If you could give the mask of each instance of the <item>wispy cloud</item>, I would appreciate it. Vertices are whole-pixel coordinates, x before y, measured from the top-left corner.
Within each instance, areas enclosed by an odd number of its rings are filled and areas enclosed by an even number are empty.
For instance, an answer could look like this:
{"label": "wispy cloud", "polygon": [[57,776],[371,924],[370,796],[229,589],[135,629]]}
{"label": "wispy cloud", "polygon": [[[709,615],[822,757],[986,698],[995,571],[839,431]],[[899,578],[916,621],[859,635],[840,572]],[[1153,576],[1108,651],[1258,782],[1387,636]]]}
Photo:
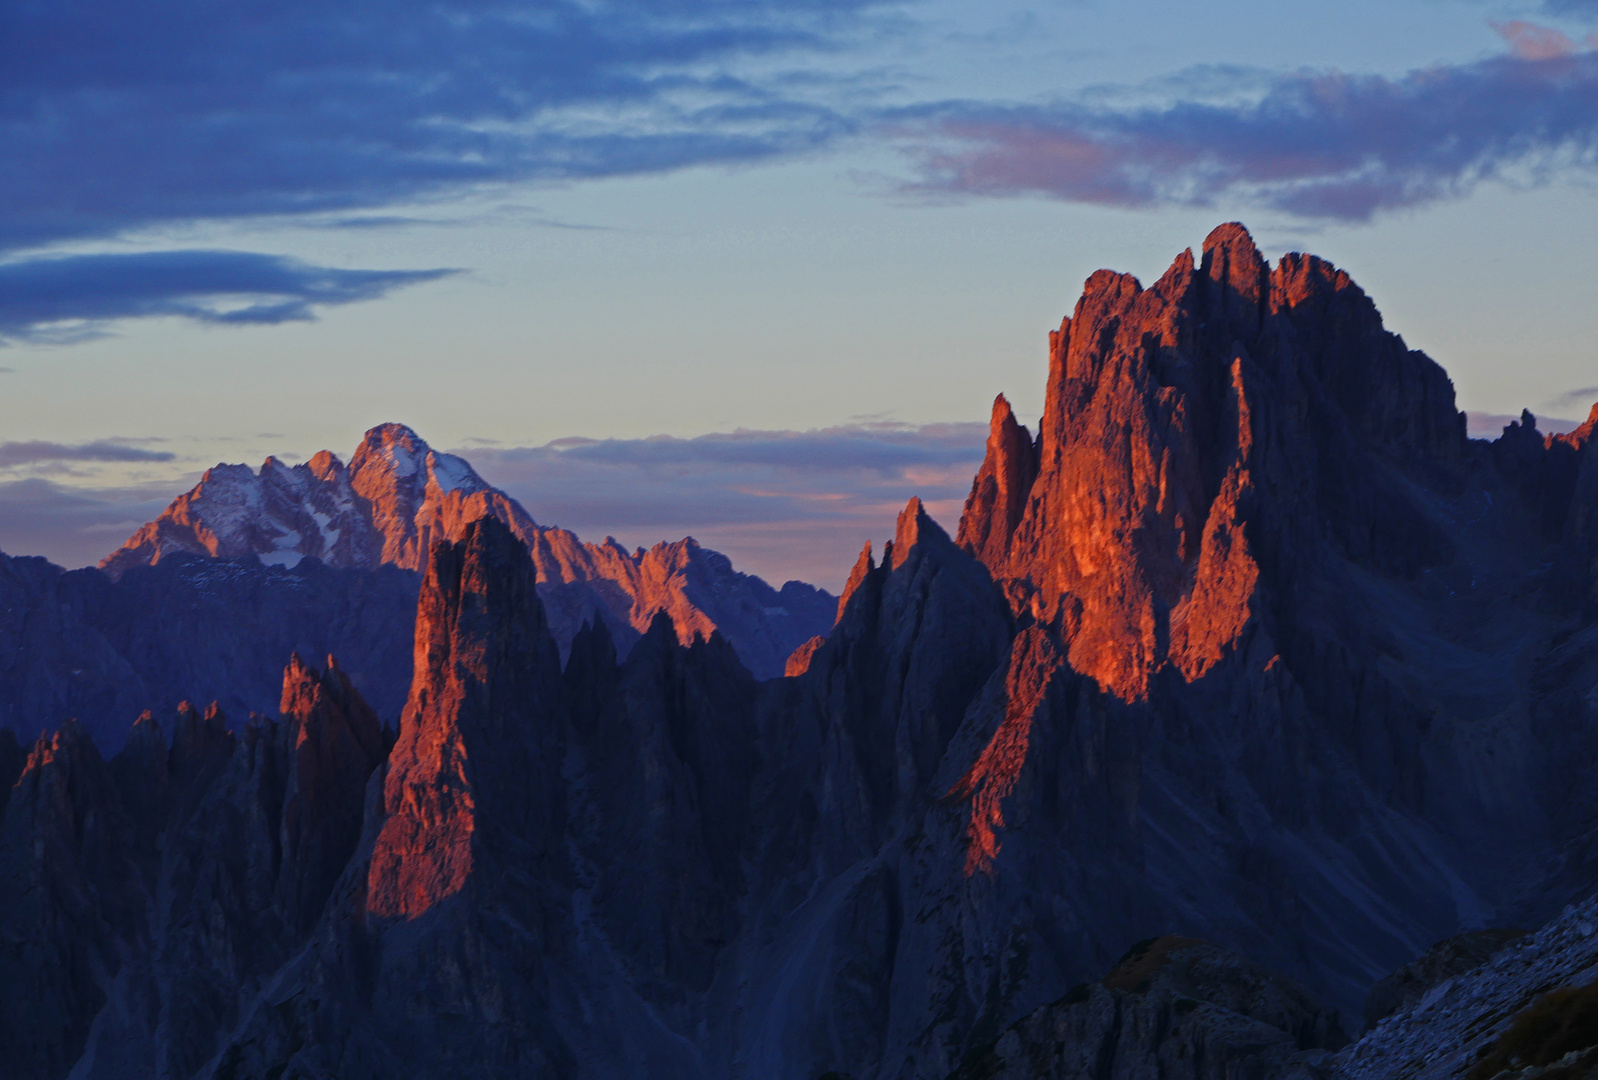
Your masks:
{"label": "wispy cloud", "polygon": [[896,515],[911,495],[919,495],[951,530],[985,449],[986,423],[911,425],[873,420],[810,431],[738,431],[685,438],[606,439],[566,438],[539,447],[497,448],[475,445],[461,451],[488,480],[516,496],[541,523],[569,528],[589,540],[612,534],[631,546],[690,535],[732,557],[736,564],[777,582],[794,577],[837,591],[864,540],[888,538]]}
{"label": "wispy cloud", "polygon": [[[1581,46],[1559,29],[1521,20],[1491,23],[1492,27],[1508,44],[1513,55],[1524,60],[1535,61],[1555,59],[1572,55],[1583,50]],[[1585,46],[1590,49],[1594,42],[1590,37]]]}
{"label": "wispy cloud", "polygon": [[42,441],[10,442],[0,443],[0,469],[53,462],[94,462],[117,463],[166,462],[174,460],[175,456],[172,452],[150,450],[124,441],[103,440],[82,444],[71,445]]}
{"label": "wispy cloud", "polygon": [[1518,21],[1497,27],[1511,48],[1504,54],[1469,64],[1431,66],[1398,78],[1337,72],[1233,73],[1232,89],[1135,105],[1091,98],[1030,105],[950,102],[903,111],[893,118],[892,134],[911,157],[920,175],[905,191],[943,197],[1040,195],[1067,201],[1133,207],[1173,204],[1204,206],[1237,199],[1309,219],[1366,220],[1379,211],[1460,196],[1484,180],[1499,178],[1538,183],[1566,169],[1591,170],[1598,162],[1598,52],[1554,30]]}
{"label": "wispy cloud", "polygon": [[43,555],[66,567],[91,566],[144,523],[159,514],[173,495],[166,484],[107,489],[88,489],[60,484],[44,478],[35,477],[0,483],[0,550],[9,555]]}
{"label": "wispy cloud", "polygon": [[107,321],[134,317],[175,316],[212,324],[269,324],[313,319],[315,308],[374,299],[402,286],[438,279],[452,270],[348,270],[316,266],[279,256],[249,252],[192,250],[43,257],[0,263],[0,340],[61,341],[96,335]]}
{"label": "wispy cloud", "polygon": [[860,32],[873,0],[504,0],[492,4],[469,0],[294,0],[266,5],[173,0],[64,0],[9,6],[0,17],[0,136],[8,164],[0,173],[0,250],[117,233],[161,222],[350,211],[384,207],[507,180],[564,179],[656,172],[698,163],[747,161],[817,144],[848,128],[849,120],[783,76],[784,57],[831,51]]}
{"label": "wispy cloud", "polygon": [[1555,412],[1585,416],[1598,402],[1598,385],[1591,385],[1567,390],[1551,398],[1545,403],[1547,407]]}

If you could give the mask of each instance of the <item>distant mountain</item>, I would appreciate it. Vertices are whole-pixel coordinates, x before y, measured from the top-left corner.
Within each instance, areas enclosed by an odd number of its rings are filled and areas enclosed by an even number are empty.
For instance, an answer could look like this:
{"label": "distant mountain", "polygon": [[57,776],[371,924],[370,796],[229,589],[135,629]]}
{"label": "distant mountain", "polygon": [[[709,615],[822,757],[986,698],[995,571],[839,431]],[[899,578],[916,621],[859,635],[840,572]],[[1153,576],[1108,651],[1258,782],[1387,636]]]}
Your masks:
{"label": "distant mountain", "polygon": [[[344,507],[331,460],[279,509],[205,517],[206,491],[153,526],[121,580],[20,559],[0,564],[0,692],[66,701],[85,678],[127,709],[145,672],[231,666],[258,700],[265,662],[283,670],[275,716],[180,705],[139,721],[113,756],[73,722],[22,746],[0,731],[0,900],[0,988],[0,1069],[31,1078],[631,1077],[640,1080],[939,1080],[1519,1078],[1587,1075],[1598,928],[1598,606],[1598,412],[1576,432],[1545,437],[1528,413],[1491,443],[1470,439],[1443,369],[1393,334],[1349,275],[1310,255],[1266,263],[1241,225],[1228,224],[1147,287],[1128,275],[1097,272],[1051,339],[1045,413],[1036,438],[996,401],[987,455],[952,539],[911,498],[881,550],[865,546],[827,631],[793,651],[783,678],[756,680],[724,632],[687,636],[662,604],[624,656],[607,619],[562,640],[536,527],[421,452],[402,480],[373,437],[376,485]],[[376,678],[387,703],[374,709],[355,674],[392,669],[392,650],[321,662],[266,654],[311,630],[357,645],[367,611],[412,635],[398,731],[384,729],[398,677]],[[348,537],[380,552],[375,568],[261,564],[305,544],[313,526],[331,559]],[[240,536],[237,562],[161,548]],[[217,505],[267,505],[270,468]],[[415,591],[409,619],[379,597],[383,575]],[[609,578],[574,576],[561,587],[622,590]],[[1361,1014],[1376,1026],[1344,1047]]]}
{"label": "distant mountain", "polygon": [[609,537],[603,544],[584,543],[568,530],[539,526],[517,501],[485,482],[463,458],[433,450],[407,426],[390,423],[368,430],[347,466],[327,450],[292,468],[270,456],[257,473],[242,465],[218,465],[100,564],[113,578],[180,553],[227,559],[258,559],[266,565],[290,568],[309,557],[335,568],[421,570],[433,542],[458,539],[469,522],[490,515],[507,525],[532,553],[551,627],[564,652],[583,623],[604,617],[625,653],[659,611],[669,612],[684,644],[719,630],[750,669],[761,677],[776,677],[793,648],[830,627],[837,601],[824,591],[800,582],[787,582],[779,592],[757,577],[736,572],[727,557],[699,546],[692,538],[629,552]]}

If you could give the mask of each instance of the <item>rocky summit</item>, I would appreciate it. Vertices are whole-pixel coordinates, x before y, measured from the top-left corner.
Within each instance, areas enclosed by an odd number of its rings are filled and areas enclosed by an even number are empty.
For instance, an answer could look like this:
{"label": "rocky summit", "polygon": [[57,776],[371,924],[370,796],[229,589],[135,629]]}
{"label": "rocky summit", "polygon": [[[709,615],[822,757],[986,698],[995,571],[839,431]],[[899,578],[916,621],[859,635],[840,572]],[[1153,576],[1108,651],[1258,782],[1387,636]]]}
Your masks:
{"label": "rocky summit", "polygon": [[669,612],[685,644],[719,629],[753,671],[765,678],[780,674],[790,651],[828,625],[833,599],[823,591],[796,580],[775,591],[761,579],[735,571],[728,559],[689,538],[629,552],[610,537],[601,544],[585,543],[568,530],[539,526],[517,501],[484,481],[463,458],[434,450],[408,427],[391,422],[368,430],[347,465],[325,449],[296,467],[269,457],[256,472],[243,465],[219,465],[99,564],[115,582],[131,570],[185,554],[291,568],[310,558],[332,568],[425,570],[431,546],[439,540],[459,539],[470,522],[489,515],[506,524],[531,552],[539,577],[540,595],[563,653],[584,622],[607,621],[625,651],[649,627],[657,611]]}
{"label": "rocky summit", "polygon": [[[17,1077],[583,1077],[913,1080],[1515,1078],[1588,1076],[1598,1067],[1598,843],[1598,410],[1577,432],[1549,438],[1528,412],[1493,442],[1470,440],[1443,368],[1402,342],[1347,273],[1309,255],[1266,263],[1242,225],[1225,224],[1151,285],[1100,270],[1050,339],[1045,412],[1035,435],[998,399],[986,454],[953,537],[912,497],[880,547],[869,543],[820,625],[760,638],[693,585],[738,580],[697,549],[630,554],[542,527],[466,467],[394,425],[373,430],[351,461],[215,471],[97,570],[64,574],[35,559],[1,561],[0,694],[17,742],[0,732],[0,987],[0,1068]],[[205,710],[160,695],[198,666],[221,703]],[[60,718],[74,710],[125,715],[153,710],[114,735]],[[231,705],[258,698],[275,671],[277,708]],[[116,613],[151,604],[171,617],[140,622]],[[208,641],[184,637],[196,609]]]}

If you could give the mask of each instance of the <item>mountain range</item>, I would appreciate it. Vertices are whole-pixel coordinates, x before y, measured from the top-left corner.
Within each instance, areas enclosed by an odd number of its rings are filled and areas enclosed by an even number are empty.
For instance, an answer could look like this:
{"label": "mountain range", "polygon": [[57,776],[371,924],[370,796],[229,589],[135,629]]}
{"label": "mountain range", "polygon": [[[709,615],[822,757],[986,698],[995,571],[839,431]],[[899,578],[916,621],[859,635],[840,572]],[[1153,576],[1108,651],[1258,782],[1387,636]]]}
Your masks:
{"label": "mountain range", "polygon": [[64,572],[40,559],[0,557],[0,594],[8,603],[0,622],[0,675],[0,723],[25,739],[75,716],[107,747],[119,746],[132,718],[148,707],[168,714],[182,701],[218,702],[233,716],[276,709],[283,656],[298,650],[308,656],[339,655],[355,684],[389,724],[397,721],[411,677],[410,638],[421,574],[431,543],[460,536],[467,522],[486,515],[505,522],[530,551],[539,575],[539,595],[563,654],[583,625],[604,620],[624,656],[660,611],[668,612],[683,644],[720,632],[751,671],[763,679],[780,675],[792,649],[831,626],[837,600],[824,591],[794,580],[777,590],[689,538],[629,552],[612,539],[590,545],[566,530],[539,526],[518,502],[482,480],[465,459],[433,450],[408,427],[388,423],[368,431],[347,466],[327,450],[292,468],[271,457],[256,472],[243,465],[218,465],[93,570]]}
{"label": "mountain range", "polygon": [[[880,550],[866,544],[839,601],[786,585],[823,615],[820,630],[749,630],[706,597],[766,595],[696,548],[669,557],[569,542],[401,427],[374,428],[350,462],[219,470],[80,579],[25,558],[0,564],[8,646],[31,658],[4,670],[8,724],[52,725],[12,702],[90,700],[113,717],[188,647],[213,658],[215,685],[269,663],[281,673],[275,709],[158,703],[118,737],[71,720],[23,745],[0,738],[0,986],[23,987],[0,1016],[0,1059],[20,1077],[477,1077],[908,1078],[1574,1076],[1592,976],[1598,863],[1598,411],[1569,435],[1542,436],[1529,412],[1493,442],[1469,439],[1446,372],[1391,331],[1350,275],[1311,255],[1265,262],[1242,225],[1224,224],[1150,285],[1100,270],[1050,339],[1044,415],[1034,435],[996,400],[986,455],[953,538],[912,497]],[[335,646],[292,654],[267,626],[312,626]],[[173,606],[116,637],[107,610]]]}

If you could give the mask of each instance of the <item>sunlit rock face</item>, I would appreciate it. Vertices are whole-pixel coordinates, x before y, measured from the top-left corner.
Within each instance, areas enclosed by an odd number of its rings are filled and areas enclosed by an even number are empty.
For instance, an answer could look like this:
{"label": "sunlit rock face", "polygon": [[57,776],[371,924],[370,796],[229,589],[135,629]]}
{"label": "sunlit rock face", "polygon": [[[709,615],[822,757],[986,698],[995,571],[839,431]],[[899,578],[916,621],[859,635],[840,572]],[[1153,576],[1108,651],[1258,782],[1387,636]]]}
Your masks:
{"label": "sunlit rock face", "polygon": [[464,889],[494,831],[503,830],[541,851],[555,846],[562,832],[560,767],[566,726],[560,683],[560,662],[536,593],[536,577],[525,547],[494,518],[484,517],[468,525],[460,544],[440,543],[433,549],[417,610],[414,680],[384,784],[384,821],[377,837],[367,884],[367,909],[373,916],[414,919]]}
{"label": "sunlit rock face", "polygon": [[1002,581],[1016,608],[1058,628],[1074,666],[1126,701],[1146,699],[1154,674],[1169,666],[1191,681],[1223,659],[1265,600],[1259,565],[1282,549],[1284,564],[1308,554],[1308,543],[1371,567],[1409,572],[1448,558],[1448,542],[1386,475],[1392,463],[1424,461],[1444,470],[1461,461],[1467,442],[1443,369],[1384,330],[1375,308],[1346,275],[1314,257],[1290,256],[1271,272],[1241,225],[1225,225],[1210,235],[1198,265],[1187,252],[1148,290],[1128,275],[1102,271],[1089,278],[1075,311],[1050,338],[1050,368],[1045,410],[1035,447],[1001,401],[995,408],[987,455],[962,518],[960,540]]}
{"label": "sunlit rock face", "polygon": [[[1468,441],[1443,371],[1392,334],[1348,275],[1306,255],[1267,266],[1240,225],[1225,225],[1148,289],[1126,275],[1098,272],[1051,343],[1045,412],[1036,438],[996,401],[987,457],[953,538],[911,498],[882,546],[866,545],[824,627],[774,655],[787,676],[762,680],[707,605],[675,606],[672,582],[706,558],[685,547],[614,567],[659,601],[646,621],[573,616],[544,575],[552,532],[521,530],[485,501],[470,521],[428,516],[402,500],[374,533],[411,583],[402,677],[382,678],[343,656],[320,671],[286,655],[233,663],[276,665],[276,719],[176,706],[135,724],[109,762],[77,725],[24,745],[0,739],[0,779],[13,779],[0,823],[0,972],[39,988],[16,1014],[0,1014],[0,1056],[26,1077],[463,1076],[894,1078],[1077,1076],[1113,1056],[1127,1075],[1313,1077],[1446,1043],[1452,1028],[1421,1017],[1434,986],[1343,1051],[1372,987],[1446,940],[1491,926],[1530,928],[1598,888],[1598,630],[1595,427],[1546,439],[1528,414],[1494,443]],[[13,559],[0,579],[35,614],[1,625],[19,643],[29,625],[111,670],[131,646],[102,632],[86,581]],[[323,575],[380,573],[302,562],[248,570],[219,593],[275,611],[302,594],[351,599]],[[111,595],[179,568],[244,566],[172,553],[92,586]],[[1568,959],[1593,937],[1573,915],[1555,935]],[[379,437],[362,471],[399,483]],[[0,685],[54,692],[13,665]],[[422,503],[438,470],[413,454]],[[1542,978],[1529,968],[1495,1002]]]}
{"label": "sunlit rock face", "polygon": [[463,458],[434,450],[408,427],[390,422],[367,431],[347,466],[327,450],[294,467],[269,457],[257,473],[242,465],[218,465],[100,564],[112,577],[183,554],[235,560],[253,558],[266,565],[293,568],[309,557],[335,568],[425,570],[432,543],[460,539],[469,523],[488,515],[504,523],[532,554],[550,624],[563,653],[583,623],[602,618],[609,622],[624,652],[663,610],[671,617],[684,645],[719,630],[749,667],[763,678],[779,676],[792,649],[829,626],[833,600],[824,591],[796,581],[775,590],[759,578],[737,572],[726,557],[689,538],[629,552],[610,537],[600,544],[585,543],[567,529],[539,526],[517,501],[485,482]]}
{"label": "sunlit rock face", "polygon": [[242,465],[219,465],[207,471],[195,488],[175,500],[156,520],[144,526],[100,564],[112,576],[178,552],[235,559],[253,555],[270,564],[292,566],[309,556],[335,567],[369,567],[384,564],[423,570],[431,541],[459,535],[465,523],[489,512],[511,521],[521,534],[531,533],[537,526],[521,507],[483,481],[462,458],[434,451],[404,424],[384,424],[367,432],[347,466],[327,450],[294,467],[269,457],[257,473]]}

